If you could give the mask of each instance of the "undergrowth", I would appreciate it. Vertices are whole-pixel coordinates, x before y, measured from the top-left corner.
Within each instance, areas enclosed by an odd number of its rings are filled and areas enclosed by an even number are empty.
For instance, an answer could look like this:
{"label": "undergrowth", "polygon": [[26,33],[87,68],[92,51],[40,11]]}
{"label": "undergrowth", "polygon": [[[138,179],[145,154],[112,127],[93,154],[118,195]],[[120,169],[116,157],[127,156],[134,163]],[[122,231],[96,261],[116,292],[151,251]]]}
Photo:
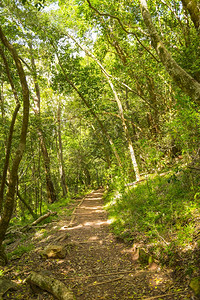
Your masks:
{"label": "undergrowth", "polygon": [[177,169],[163,176],[155,175],[147,178],[143,181],[132,187],[124,187],[123,184],[119,190],[114,189],[115,184],[109,189],[105,197],[106,202],[105,207],[108,210],[112,228],[117,237],[128,242],[139,244],[144,246],[157,258],[165,264],[173,264],[177,262],[177,258],[183,257],[184,253],[192,251],[200,246],[200,235],[198,238],[198,227],[200,207],[200,172],[194,172],[187,170]]}
{"label": "undergrowth", "polygon": [[34,245],[33,244],[30,244],[26,245],[19,245],[16,249],[11,252],[7,254],[8,259],[10,259],[14,257],[20,257],[25,253],[30,252],[34,247]]}

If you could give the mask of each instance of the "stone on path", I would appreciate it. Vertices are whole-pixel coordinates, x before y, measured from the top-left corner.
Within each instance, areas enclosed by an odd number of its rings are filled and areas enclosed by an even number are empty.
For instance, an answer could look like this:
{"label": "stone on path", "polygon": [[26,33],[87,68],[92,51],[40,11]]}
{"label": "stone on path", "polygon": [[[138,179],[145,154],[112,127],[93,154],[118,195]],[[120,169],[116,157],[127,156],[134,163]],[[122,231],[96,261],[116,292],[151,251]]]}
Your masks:
{"label": "stone on path", "polygon": [[44,258],[48,258],[57,259],[57,258],[61,259],[65,257],[66,255],[66,251],[64,247],[63,246],[55,245],[48,245],[45,249],[40,252],[40,255]]}

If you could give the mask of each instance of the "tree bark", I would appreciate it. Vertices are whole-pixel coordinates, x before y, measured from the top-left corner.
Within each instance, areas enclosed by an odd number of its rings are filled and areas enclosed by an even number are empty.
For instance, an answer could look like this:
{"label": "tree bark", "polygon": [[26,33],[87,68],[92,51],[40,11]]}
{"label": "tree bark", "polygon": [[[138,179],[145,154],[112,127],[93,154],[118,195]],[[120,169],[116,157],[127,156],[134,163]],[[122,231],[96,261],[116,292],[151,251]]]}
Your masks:
{"label": "tree bark", "polygon": [[198,4],[196,0],[181,0],[181,3],[182,1],[184,7],[188,10],[191,17],[192,21],[193,22],[196,29],[199,30],[200,26],[200,4]]}
{"label": "tree bark", "polygon": [[23,104],[23,118],[22,122],[20,138],[18,146],[14,157],[12,166],[10,174],[10,178],[8,187],[8,191],[6,195],[2,213],[0,221],[0,247],[2,250],[2,243],[4,239],[12,214],[14,205],[14,196],[16,191],[16,187],[18,172],[19,165],[21,161],[23,154],[25,150],[28,125],[29,115],[29,91],[24,71],[17,53],[15,49],[9,42],[5,36],[0,26],[0,38],[5,47],[9,50],[15,62],[19,77],[22,90]]}
{"label": "tree bark", "polygon": [[13,113],[13,114],[10,126],[9,132],[6,149],[6,153],[4,165],[3,170],[3,174],[1,179],[0,194],[0,213],[1,213],[3,205],[4,196],[4,192],[6,183],[7,173],[9,165],[9,161],[10,157],[12,140],[14,129],[14,127],[18,111],[19,111],[20,105],[19,103],[18,103]]}
{"label": "tree bark", "polygon": [[184,70],[182,69],[172,57],[168,50],[165,47],[152,21],[150,13],[148,9],[146,0],[139,0],[141,8],[141,10],[144,22],[149,31],[152,44],[156,51],[160,59],[166,70],[173,79],[176,84],[188,95],[190,96],[192,100],[196,102],[199,106],[200,102],[200,84]]}
{"label": "tree bark", "polygon": [[[17,117],[17,114],[20,108],[20,104],[18,98],[17,91],[16,93],[15,87],[13,82],[12,77],[10,73],[10,69],[5,55],[3,50],[1,46],[0,47],[0,54],[3,60],[7,76],[11,86],[15,100],[16,100],[16,106],[14,111],[13,114],[10,126],[9,133],[7,141],[6,149],[6,153],[4,165],[3,172],[0,189],[0,212],[1,212],[3,204],[4,193],[6,182],[7,173],[9,165],[9,161],[10,157],[12,140],[14,129],[15,122]],[[2,113],[3,115],[3,111],[2,109]]]}

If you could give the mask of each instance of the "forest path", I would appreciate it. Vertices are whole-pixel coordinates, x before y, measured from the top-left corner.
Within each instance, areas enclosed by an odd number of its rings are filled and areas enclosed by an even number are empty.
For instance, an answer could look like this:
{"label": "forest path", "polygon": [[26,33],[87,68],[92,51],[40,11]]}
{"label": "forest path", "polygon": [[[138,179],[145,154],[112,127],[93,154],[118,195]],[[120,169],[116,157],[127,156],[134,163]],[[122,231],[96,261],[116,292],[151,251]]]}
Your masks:
{"label": "forest path", "polygon": [[[22,237],[8,247],[8,250],[13,251],[13,247],[20,245],[24,245],[34,244],[34,250],[28,252],[17,258],[10,260],[9,265],[4,270],[8,277],[18,283],[19,287],[17,291],[11,291],[3,298],[11,300],[17,299],[30,300],[52,300],[55,298],[47,292],[40,290],[34,294],[25,280],[31,271],[42,272],[65,283],[67,287],[71,288],[77,300],[95,300],[102,299],[106,300],[117,299],[123,300],[134,299],[141,299],[145,300],[162,299],[172,300],[179,299],[192,299],[180,294],[180,284],[173,281],[172,271],[159,269],[155,270],[151,270],[147,268],[142,268],[138,261],[132,247],[117,241],[116,237],[111,233],[106,211],[103,208],[103,190],[100,189],[89,194],[83,199],[78,199],[69,207],[63,208],[63,213],[59,215],[59,219],[53,221],[43,228],[33,231]],[[48,245],[63,245],[67,250],[67,256],[63,259],[45,259],[40,256],[41,250]],[[69,209],[74,212],[71,216],[67,215]]]}
{"label": "forest path", "polygon": [[[163,299],[167,297],[164,296],[169,288],[171,280],[168,274],[141,268],[139,264],[132,259],[134,255],[133,251],[122,243],[117,242],[115,237],[110,231],[109,222],[107,218],[107,214],[103,208],[103,190],[99,189],[86,196],[75,210],[72,218],[73,222],[69,227],[63,224],[61,229],[70,235],[67,240],[69,248],[69,252],[66,259],[59,265],[65,277],[65,281],[66,285],[71,287],[77,299],[83,300],[112,299],[145,299],[149,297],[156,297],[151,299],[162,299],[156,296],[163,295]],[[168,293],[167,299],[178,299],[180,299]]]}

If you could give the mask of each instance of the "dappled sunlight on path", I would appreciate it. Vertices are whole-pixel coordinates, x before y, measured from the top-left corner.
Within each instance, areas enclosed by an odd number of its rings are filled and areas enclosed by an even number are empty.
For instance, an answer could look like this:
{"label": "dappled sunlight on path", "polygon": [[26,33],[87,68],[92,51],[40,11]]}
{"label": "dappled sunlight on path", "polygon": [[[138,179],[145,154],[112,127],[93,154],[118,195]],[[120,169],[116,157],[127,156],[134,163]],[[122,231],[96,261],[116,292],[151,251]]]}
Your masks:
{"label": "dappled sunlight on path", "polygon": [[[71,286],[77,298],[82,300],[111,299],[145,299],[146,296],[154,296],[165,293],[167,284],[170,285],[170,278],[166,277],[165,283],[161,282],[162,275],[156,270],[142,269],[137,260],[133,258],[133,247],[117,242],[110,230],[110,222],[107,217],[107,214],[103,208],[103,190],[98,190],[85,197],[73,212],[72,222],[63,225],[59,230],[70,235],[67,240],[68,254],[66,260],[59,264],[62,271],[65,276],[65,281],[67,285]],[[166,299],[178,299],[171,295]]]}

